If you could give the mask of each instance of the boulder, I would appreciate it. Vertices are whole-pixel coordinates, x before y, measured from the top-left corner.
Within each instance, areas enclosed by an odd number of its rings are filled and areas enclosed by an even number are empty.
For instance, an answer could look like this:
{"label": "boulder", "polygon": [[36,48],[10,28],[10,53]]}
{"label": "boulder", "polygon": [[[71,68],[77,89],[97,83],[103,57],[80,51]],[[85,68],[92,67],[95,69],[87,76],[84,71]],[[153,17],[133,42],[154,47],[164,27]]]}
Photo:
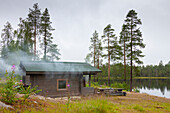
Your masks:
{"label": "boulder", "polygon": [[2,107],[7,109],[11,109],[14,110],[14,109],[11,105],[7,105],[4,103],[0,101],[0,109]]}

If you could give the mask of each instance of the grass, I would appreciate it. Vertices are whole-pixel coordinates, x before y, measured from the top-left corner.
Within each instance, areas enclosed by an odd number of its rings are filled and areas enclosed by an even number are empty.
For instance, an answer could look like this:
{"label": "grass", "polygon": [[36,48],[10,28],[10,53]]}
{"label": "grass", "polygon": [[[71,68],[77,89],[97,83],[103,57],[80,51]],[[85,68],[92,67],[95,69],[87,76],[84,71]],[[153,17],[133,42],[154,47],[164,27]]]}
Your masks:
{"label": "grass", "polygon": [[11,106],[13,106],[15,110],[6,109],[0,108],[0,112],[11,113],[17,113],[15,112],[24,113],[31,113],[29,112],[35,113],[33,112],[40,113],[125,113],[132,112],[139,113],[137,112],[159,113],[170,112],[170,99],[167,99],[159,97],[152,96],[145,94],[132,93],[128,93],[127,96],[109,96],[97,95],[86,97],[82,97],[81,100],[72,100],[70,104],[69,105],[69,109],[67,109],[67,101],[57,101],[55,102],[47,100],[40,100],[36,98],[32,98],[27,100],[26,102],[22,101],[18,101],[14,104]]}
{"label": "grass", "polygon": [[85,100],[87,99],[85,99],[81,101],[74,103],[71,104],[70,106],[71,106],[69,110],[70,112],[77,113],[82,113],[80,112],[87,113],[117,113],[119,112],[119,108],[115,105],[107,100],[106,100],[102,98],[96,98],[92,99]]}
{"label": "grass", "polygon": [[[9,109],[0,108],[0,113],[2,112],[7,113],[34,113],[130,113],[128,112],[137,113],[143,112],[154,113],[166,113],[170,112],[170,99],[168,99],[160,97],[153,96],[145,94],[133,93],[127,92],[127,96],[112,96],[96,95],[85,97],[83,97],[79,100],[72,100],[69,105],[69,107],[67,110],[67,101],[59,101],[61,100],[55,101],[45,100],[41,100],[37,98],[30,98],[25,101],[21,100],[21,99],[16,101],[12,106],[13,106],[15,110]],[[0,88],[3,88],[5,83],[0,83]]]}
{"label": "grass", "polygon": [[138,105],[136,105],[132,108],[134,109],[141,112],[144,112],[144,108]]}

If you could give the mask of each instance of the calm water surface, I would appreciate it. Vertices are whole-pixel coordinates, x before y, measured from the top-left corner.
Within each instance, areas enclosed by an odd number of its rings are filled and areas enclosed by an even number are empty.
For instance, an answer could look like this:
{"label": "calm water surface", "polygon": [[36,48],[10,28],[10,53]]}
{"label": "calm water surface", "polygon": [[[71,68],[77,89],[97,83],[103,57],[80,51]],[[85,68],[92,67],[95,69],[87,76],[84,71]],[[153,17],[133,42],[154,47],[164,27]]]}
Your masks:
{"label": "calm water surface", "polygon": [[170,99],[170,90],[167,90],[167,88],[165,88],[164,92],[160,92],[162,91],[159,89],[155,89],[157,88],[151,89],[146,88],[142,87],[144,88],[140,88],[140,93],[146,93],[151,95],[163,97],[168,98]]}
{"label": "calm water surface", "polygon": [[151,95],[163,97],[168,98],[170,99],[170,79],[137,79],[139,80],[134,80],[134,86],[140,90],[140,93],[146,93]]}
{"label": "calm water surface", "polygon": [[[170,79],[134,79],[133,82],[133,88],[138,88],[140,91],[140,93],[146,93],[151,95],[163,97],[168,98],[170,99]],[[122,81],[118,80],[113,80],[112,79],[111,84],[115,82],[119,82],[122,83]],[[99,84],[107,83],[107,80],[103,81],[99,81]],[[127,81],[128,83],[129,85],[129,81]]]}

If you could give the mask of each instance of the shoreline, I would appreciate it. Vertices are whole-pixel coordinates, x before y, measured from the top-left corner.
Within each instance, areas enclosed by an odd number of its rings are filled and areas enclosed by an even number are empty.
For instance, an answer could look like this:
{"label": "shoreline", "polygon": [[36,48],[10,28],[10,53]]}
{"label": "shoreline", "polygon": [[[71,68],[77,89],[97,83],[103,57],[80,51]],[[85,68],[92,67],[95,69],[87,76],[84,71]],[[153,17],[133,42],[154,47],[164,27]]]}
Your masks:
{"label": "shoreline", "polygon": [[[82,97],[75,99],[77,100],[71,99],[69,103],[68,102],[68,97],[62,98],[56,98],[42,97],[37,98],[38,95],[32,96],[25,102],[21,101],[19,101],[11,106],[15,109],[4,109],[0,106],[0,111],[7,112],[42,112],[40,113],[55,112],[70,113],[74,112],[77,113],[81,112],[85,113],[94,112],[117,113],[142,112],[155,113],[160,112],[158,113],[170,112],[170,99],[165,98],[163,97],[153,96],[148,94],[131,92],[127,92],[127,96],[111,96],[99,95],[95,95],[85,96],[87,97],[81,96]],[[70,105],[69,110],[68,109],[68,105],[69,107]]]}

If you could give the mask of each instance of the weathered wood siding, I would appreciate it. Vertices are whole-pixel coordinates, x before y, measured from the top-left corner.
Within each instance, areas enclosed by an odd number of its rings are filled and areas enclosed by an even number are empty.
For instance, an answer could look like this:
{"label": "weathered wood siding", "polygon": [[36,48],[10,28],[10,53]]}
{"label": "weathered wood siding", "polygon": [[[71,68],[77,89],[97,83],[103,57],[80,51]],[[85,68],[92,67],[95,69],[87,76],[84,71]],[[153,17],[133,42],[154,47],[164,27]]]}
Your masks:
{"label": "weathered wood siding", "polygon": [[[41,95],[53,97],[58,97],[67,96],[69,91],[70,95],[80,95],[81,93],[81,79],[83,75],[30,75],[30,82],[32,86],[34,86],[38,85],[38,89],[42,89],[42,92],[38,93]],[[66,79],[68,80],[68,84],[70,84],[70,89],[68,90],[61,91],[57,91],[57,79]]]}
{"label": "weathered wood siding", "polygon": [[83,87],[81,90],[83,96],[93,95],[94,93],[94,88],[92,87]]}

